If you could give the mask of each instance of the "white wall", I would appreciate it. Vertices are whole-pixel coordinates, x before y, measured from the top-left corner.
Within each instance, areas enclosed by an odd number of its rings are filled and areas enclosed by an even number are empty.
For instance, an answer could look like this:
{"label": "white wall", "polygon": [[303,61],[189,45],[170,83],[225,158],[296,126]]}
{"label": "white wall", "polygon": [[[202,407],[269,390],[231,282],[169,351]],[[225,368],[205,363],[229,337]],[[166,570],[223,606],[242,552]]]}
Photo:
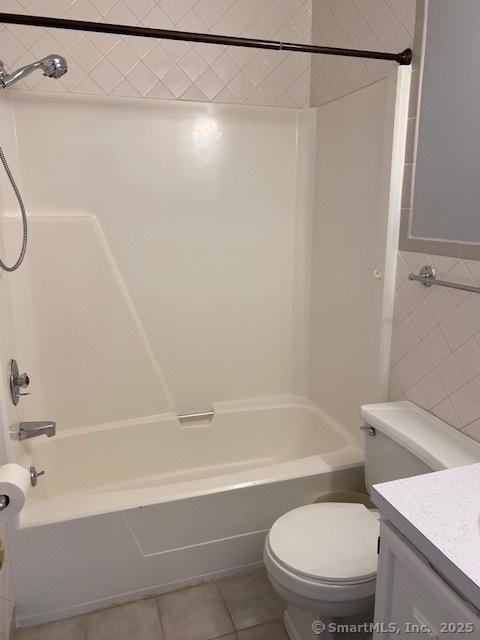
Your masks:
{"label": "white wall", "polygon": [[[388,355],[384,347],[389,341],[389,322],[393,309],[392,283],[394,279],[401,201],[400,196],[407,113],[408,76],[401,77],[401,85],[395,97],[395,76],[318,108],[317,149],[317,169],[313,243],[311,336],[310,343],[310,398],[344,426],[353,429],[360,424],[359,407],[365,403],[383,400]],[[374,277],[374,270],[380,271],[385,278],[379,280]],[[392,154],[396,155],[396,163],[392,161]]]}
{"label": "white wall", "polygon": [[[208,408],[213,402],[293,392],[306,392],[306,363],[297,354],[306,352],[308,305],[294,304],[298,290],[307,288],[308,248],[304,233],[312,186],[297,158],[315,153],[309,136],[298,133],[312,126],[310,118],[291,110],[214,105],[16,94],[14,101],[19,153],[27,205],[32,219],[27,268],[34,300],[15,298],[17,309],[31,307],[29,327],[24,325],[25,343],[30,345],[22,357],[23,367],[38,366],[37,395],[43,399],[41,406],[32,396],[25,404],[34,413],[42,412],[66,428],[167,411],[187,411]],[[95,216],[106,238],[104,243],[94,223],[75,216]],[[304,179],[297,182],[297,169]]]}

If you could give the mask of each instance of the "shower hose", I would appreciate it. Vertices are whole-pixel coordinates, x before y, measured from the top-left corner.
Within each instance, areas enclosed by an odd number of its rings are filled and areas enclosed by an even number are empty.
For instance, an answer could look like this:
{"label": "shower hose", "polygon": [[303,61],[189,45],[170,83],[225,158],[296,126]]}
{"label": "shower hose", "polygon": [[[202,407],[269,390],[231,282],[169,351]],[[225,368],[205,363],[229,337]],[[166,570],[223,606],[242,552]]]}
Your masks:
{"label": "shower hose", "polygon": [[27,217],[22,197],[9,167],[2,148],[0,146],[0,158],[10,183],[18,202],[21,211],[23,230],[22,244],[19,256],[15,263],[11,266],[6,265],[0,258],[0,268],[7,272],[14,272],[19,268],[23,261],[26,252],[28,235],[28,230]]}

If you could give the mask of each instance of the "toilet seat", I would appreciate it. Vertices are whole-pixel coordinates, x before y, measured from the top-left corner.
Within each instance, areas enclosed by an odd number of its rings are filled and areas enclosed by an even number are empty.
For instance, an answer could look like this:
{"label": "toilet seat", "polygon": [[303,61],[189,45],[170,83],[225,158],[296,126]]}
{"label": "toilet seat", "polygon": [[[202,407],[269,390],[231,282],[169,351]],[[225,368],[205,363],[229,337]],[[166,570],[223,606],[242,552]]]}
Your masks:
{"label": "toilet seat", "polygon": [[278,519],[271,528],[266,543],[266,551],[277,566],[277,571],[281,567],[287,573],[311,583],[341,587],[352,586],[375,582],[377,566],[377,543],[379,532],[379,521],[365,506],[359,504],[329,503],[309,505],[292,510]]}
{"label": "toilet seat", "polygon": [[339,503],[321,503],[294,509],[277,520],[268,534],[264,550],[264,561],[271,582],[277,592],[291,605],[300,609],[313,612],[318,616],[341,617],[359,614],[373,607],[376,583],[377,545],[379,526],[378,518],[362,505]]}
{"label": "toilet seat", "polygon": [[289,603],[300,608],[319,612],[328,607],[334,607],[335,614],[330,611],[327,615],[345,615],[341,609],[344,605],[347,611],[351,611],[359,604],[359,610],[365,609],[362,603],[373,599],[375,593],[376,577],[363,582],[353,583],[344,582],[335,584],[307,578],[295,573],[281,565],[272,554],[267,541],[264,550],[264,562],[270,579],[276,591]]}

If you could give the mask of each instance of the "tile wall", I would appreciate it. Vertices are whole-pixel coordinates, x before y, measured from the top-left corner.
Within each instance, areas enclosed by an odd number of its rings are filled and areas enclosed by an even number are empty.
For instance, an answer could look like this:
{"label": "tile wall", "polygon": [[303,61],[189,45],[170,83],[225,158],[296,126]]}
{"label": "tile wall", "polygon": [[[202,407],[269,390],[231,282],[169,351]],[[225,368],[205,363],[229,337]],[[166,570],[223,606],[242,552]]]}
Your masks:
{"label": "tile wall", "polygon": [[[416,13],[416,0],[314,0],[312,11],[312,42],[333,46],[383,51],[398,52],[412,46]],[[321,56],[314,56],[312,60],[311,99],[311,106],[319,106],[386,77],[390,72],[394,63],[381,61]]]}
{"label": "tile wall", "polygon": [[[107,95],[260,105],[294,108],[309,106],[310,97],[310,54],[287,53],[148,39],[10,25],[0,28],[1,56],[9,68],[20,66],[52,52],[63,54],[68,58],[70,70],[60,81],[48,81],[39,74],[32,75],[21,85],[35,90]],[[311,43],[311,0],[0,0],[0,11],[31,14],[161,28]]]}
{"label": "tile wall", "polygon": [[[21,65],[53,51],[67,55],[70,65],[69,74],[59,82],[47,84],[39,75],[31,76],[24,86],[34,90],[63,91],[84,94],[100,94],[275,106],[292,108],[318,106],[386,77],[393,63],[307,55],[152,40],[14,26],[1,27],[2,57],[9,67]],[[233,35],[377,50],[399,51],[412,45],[416,0],[313,0],[287,0],[39,0],[0,0],[0,11],[24,13]]]}
{"label": "tile wall", "polygon": [[[434,265],[440,277],[461,283],[480,285],[480,261],[431,255],[427,246],[420,245],[412,251],[400,251],[397,278],[389,396],[391,400],[406,399],[416,403],[480,442],[480,296],[447,289],[433,288],[427,289],[420,284],[408,281],[408,274],[426,264]],[[384,50],[401,50],[408,46],[414,46],[414,60],[407,148],[402,222],[408,220],[412,194],[411,184],[414,171],[416,130],[418,121],[422,45],[425,22],[425,0],[318,0],[313,3],[312,40],[336,46],[360,47]],[[312,61],[312,104],[320,105],[371,83],[389,73],[390,65],[384,63],[317,56]]]}
{"label": "tile wall", "polygon": [[459,283],[480,286],[480,262],[441,256],[434,256],[410,252],[401,252],[399,257],[391,363],[390,400],[408,399],[433,413],[453,426],[480,441],[480,295],[456,290],[437,287],[426,288],[422,284],[409,281],[408,274],[419,270],[424,264],[430,264],[437,270],[439,278]]}
{"label": "tile wall", "polygon": [[[10,67],[21,65],[53,51],[67,55],[70,65],[69,74],[59,82],[47,83],[38,75],[33,76],[22,86],[41,91],[63,91],[81,94],[96,94],[275,106],[295,108],[320,105],[379,80],[389,73],[392,63],[308,55],[151,40],[13,26],[0,28],[3,61]],[[334,46],[396,51],[412,45],[416,0],[313,0],[287,0],[39,0],[0,0],[1,11],[110,22],[308,43],[315,42]]]}
{"label": "tile wall", "polygon": [[[408,225],[413,203],[413,182],[415,171],[416,143],[420,104],[421,69],[426,21],[425,0],[418,0],[414,44],[414,55],[402,209],[402,224],[396,288],[389,396],[391,400],[407,399],[430,411],[448,423],[480,442],[480,297],[476,294],[436,287],[428,288],[408,280],[409,272],[418,272],[424,264],[436,268],[439,278],[464,284],[480,286],[480,261],[469,259],[469,245],[454,245],[455,250],[443,243],[408,239]],[[434,255],[434,252],[452,255]]]}

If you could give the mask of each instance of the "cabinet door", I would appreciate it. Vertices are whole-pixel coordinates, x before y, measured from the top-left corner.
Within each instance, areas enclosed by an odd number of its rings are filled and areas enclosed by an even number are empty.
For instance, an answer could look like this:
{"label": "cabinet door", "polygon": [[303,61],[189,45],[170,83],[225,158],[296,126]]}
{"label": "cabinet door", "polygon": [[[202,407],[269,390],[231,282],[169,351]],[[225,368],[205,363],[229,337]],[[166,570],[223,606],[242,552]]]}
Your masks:
{"label": "cabinet door", "polygon": [[375,610],[375,624],[374,640],[480,640],[480,619],[475,611],[448,585],[439,576],[421,556],[398,534],[388,525],[382,522],[381,533],[381,541]]}

